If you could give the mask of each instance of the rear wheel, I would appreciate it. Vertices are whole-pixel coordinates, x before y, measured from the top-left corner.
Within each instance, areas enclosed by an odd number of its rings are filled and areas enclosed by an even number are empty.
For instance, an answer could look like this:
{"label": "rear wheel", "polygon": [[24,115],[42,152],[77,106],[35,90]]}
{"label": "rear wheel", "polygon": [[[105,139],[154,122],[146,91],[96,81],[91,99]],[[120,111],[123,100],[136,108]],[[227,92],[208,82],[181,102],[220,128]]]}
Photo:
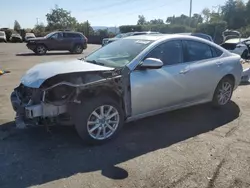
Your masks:
{"label": "rear wheel", "polygon": [[38,55],[42,55],[46,54],[47,50],[47,48],[43,45],[37,45],[36,50],[35,48],[35,53]]}
{"label": "rear wheel", "polygon": [[101,144],[115,137],[123,126],[124,120],[123,110],[117,101],[109,97],[105,96],[100,96],[91,99],[83,103],[83,105],[76,104],[74,108],[73,120],[77,131],[80,137],[89,144]]}
{"label": "rear wheel", "polygon": [[234,83],[232,79],[228,77],[226,77],[222,79],[217,86],[217,87],[214,93],[213,100],[212,102],[214,107],[222,107],[226,105],[230,102],[233,92],[234,87]]}
{"label": "rear wheel", "polygon": [[78,44],[76,45],[75,46],[73,52],[73,53],[77,54],[81,54],[83,51],[83,46],[79,44]]}
{"label": "rear wheel", "polygon": [[246,49],[241,56],[243,59],[248,59],[248,51]]}

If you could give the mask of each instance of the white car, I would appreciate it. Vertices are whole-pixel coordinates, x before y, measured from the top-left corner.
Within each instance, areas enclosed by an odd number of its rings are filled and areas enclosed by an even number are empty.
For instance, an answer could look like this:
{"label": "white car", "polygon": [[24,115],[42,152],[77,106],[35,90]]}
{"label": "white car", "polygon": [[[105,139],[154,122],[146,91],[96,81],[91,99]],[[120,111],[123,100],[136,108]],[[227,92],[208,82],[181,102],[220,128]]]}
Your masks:
{"label": "white car", "polygon": [[250,39],[242,38],[234,38],[232,39],[226,40],[221,46],[226,49],[232,53],[234,53],[240,55],[243,59],[247,59],[249,55],[250,43]]}
{"label": "white car", "polygon": [[5,42],[6,43],[7,42],[6,37],[6,35],[4,31],[0,31],[0,42]]}
{"label": "white car", "polygon": [[25,39],[26,43],[29,39],[33,39],[36,38],[36,37],[34,33],[26,33],[25,35]]}
{"label": "white car", "polygon": [[209,102],[216,107],[223,107],[229,103],[233,93],[240,83],[242,75],[242,68],[240,56],[229,52],[221,47],[207,40],[192,36],[176,35],[143,35],[124,38],[98,49],[85,58],[72,60],[43,63],[32,68],[22,77],[20,85],[11,93],[11,100],[13,108],[16,112],[16,126],[23,129],[28,125],[47,125],[69,120],[75,127],[81,138],[92,144],[99,144],[111,139],[120,131],[124,123],[173,110],[190,106]]}

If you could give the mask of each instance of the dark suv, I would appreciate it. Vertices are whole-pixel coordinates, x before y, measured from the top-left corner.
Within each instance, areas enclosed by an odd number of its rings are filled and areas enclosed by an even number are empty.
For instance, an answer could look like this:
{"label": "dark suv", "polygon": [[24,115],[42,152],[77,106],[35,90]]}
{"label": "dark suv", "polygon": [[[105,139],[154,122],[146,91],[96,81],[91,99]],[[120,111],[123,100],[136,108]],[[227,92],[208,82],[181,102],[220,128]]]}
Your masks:
{"label": "dark suv", "polygon": [[72,53],[80,54],[84,51],[83,50],[87,48],[87,39],[83,34],[79,32],[69,31],[57,31],[50,33],[44,37],[40,37],[29,39],[27,42],[27,47],[34,52],[39,55],[44,55],[48,51],[57,50],[55,51],[67,50],[71,52]]}

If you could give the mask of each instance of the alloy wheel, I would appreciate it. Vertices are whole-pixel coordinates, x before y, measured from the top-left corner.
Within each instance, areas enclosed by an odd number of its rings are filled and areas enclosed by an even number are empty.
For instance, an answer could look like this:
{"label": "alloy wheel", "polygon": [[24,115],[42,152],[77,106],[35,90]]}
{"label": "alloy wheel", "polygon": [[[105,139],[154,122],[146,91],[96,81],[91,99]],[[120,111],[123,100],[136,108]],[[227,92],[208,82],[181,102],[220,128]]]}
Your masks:
{"label": "alloy wheel", "polygon": [[227,104],[231,97],[233,88],[232,89],[232,85],[228,82],[224,82],[221,84],[221,88],[220,88],[217,96],[218,100],[218,104],[220,105],[224,105]]}
{"label": "alloy wheel", "polygon": [[38,46],[36,50],[38,52],[36,53],[43,54],[47,51],[46,50],[44,46]]}
{"label": "alloy wheel", "polygon": [[98,140],[103,140],[107,139],[113,135],[117,129],[118,126],[120,122],[120,118],[118,110],[114,107],[110,105],[102,105],[94,110],[89,117],[87,123],[87,130],[90,136],[95,139]]}

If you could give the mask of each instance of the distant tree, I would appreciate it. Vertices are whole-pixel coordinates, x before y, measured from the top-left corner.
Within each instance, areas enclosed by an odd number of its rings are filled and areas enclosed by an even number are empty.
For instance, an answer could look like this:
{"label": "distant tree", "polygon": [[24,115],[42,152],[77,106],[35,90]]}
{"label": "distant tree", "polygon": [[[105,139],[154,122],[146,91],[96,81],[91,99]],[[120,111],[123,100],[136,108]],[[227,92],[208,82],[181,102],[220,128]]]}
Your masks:
{"label": "distant tree", "polygon": [[210,9],[206,8],[205,7],[202,11],[202,14],[205,22],[208,22],[210,19],[211,12]]}
{"label": "distant tree", "polygon": [[14,22],[14,30],[16,31],[20,31],[21,29],[21,27],[18,21],[16,19]]}
{"label": "distant tree", "polygon": [[154,25],[159,24],[164,24],[164,21],[161,19],[153,19],[155,20],[151,20],[150,19],[149,24],[156,24]]}
{"label": "distant tree", "polygon": [[77,23],[76,28],[76,29],[78,32],[82,32],[83,34],[87,35],[87,36],[95,34],[94,33],[94,31],[89,22],[84,22],[82,23]]}
{"label": "distant tree", "polygon": [[247,15],[246,12],[247,8],[245,4],[242,0],[228,0],[222,8],[222,12],[223,20],[227,22],[229,28],[232,29],[237,29],[246,26],[247,17],[245,16]]}
{"label": "distant tree", "polygon": [[49,29],[47,30],[64,29],[73,29],[76,27],[77,23],[77,22],[76,18],[71,16],[71,12],[66,10],[62,8],[59,8],[58,5],[55,5],[55,8],[51,10],[51,12],[47,14],[46,15],[48,24],[47,28]]}
{"label": "distant tree", "polygon": [[143,15],[139,15],[138,18],[137,25],[145,25],[147,23],[146,19]]}
{"label": "distant tree", "polygon": [[96,33],[96,34],[101,36],[106,37],[108,36],[108,29],[99,29]]}
{"label": "distant tree", "polygon": [[194,28],[196,28],[199,23],[202,23],[203,19],[200,14],[194,14],[190,19],[190,17],[183,14],[181,16],[177,17],[174,16],[170,17],[167,18],[166,23],[173,25],[181,25],[188,26]]}

